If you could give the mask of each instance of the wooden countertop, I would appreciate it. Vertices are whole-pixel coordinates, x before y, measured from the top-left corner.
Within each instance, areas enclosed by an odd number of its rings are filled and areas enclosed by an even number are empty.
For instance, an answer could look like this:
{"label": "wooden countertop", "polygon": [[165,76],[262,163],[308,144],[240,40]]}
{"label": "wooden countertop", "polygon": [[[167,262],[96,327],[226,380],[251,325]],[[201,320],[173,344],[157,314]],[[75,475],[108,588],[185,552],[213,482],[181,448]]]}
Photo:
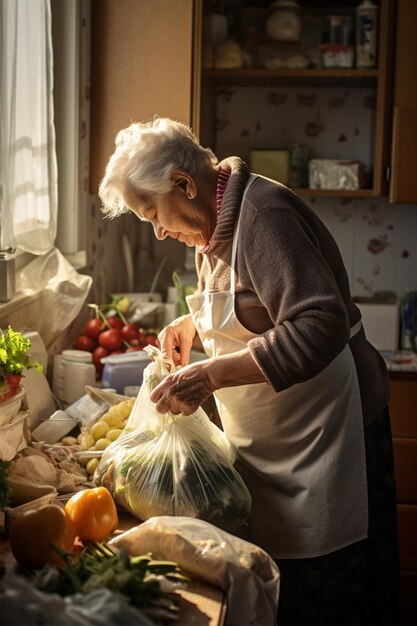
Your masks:
{"label": "wooden countertop", "polygon": [[[177,622],[178,626],[223,626],[225,621],[226,611],[225,593],[219,588],[203,582],[196,581],[187,584],[185,588],[176,592],[180,597],[179,613]],[[5,565],[7,571],[13,571],[16,565],[14,558],[11,552],[7,536],[1,534],[0,539],[0,559]],[[117,535],[137,525],[140,522],[132,516],[125,512],[119,510],[119,526],[113,535]]]}

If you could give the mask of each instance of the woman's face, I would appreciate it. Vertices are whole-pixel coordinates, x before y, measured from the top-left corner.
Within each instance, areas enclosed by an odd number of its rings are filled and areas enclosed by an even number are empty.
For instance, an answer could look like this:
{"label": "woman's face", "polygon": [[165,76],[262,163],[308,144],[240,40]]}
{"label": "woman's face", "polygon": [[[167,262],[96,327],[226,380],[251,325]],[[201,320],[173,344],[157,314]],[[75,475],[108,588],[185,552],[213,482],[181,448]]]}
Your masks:
{"label": "woman's face", "polygon": [[215,214],[215,208],[205,198],[205,193],[197,193],[194,183],[190,185],[184,177],[175,177],[173,189],[164,195],[155,194],[146,204],[139,201],[126,203],[129,208],[141,219],[151,223],[156,237],[161,240],[171,237],[190,247],[206,245],[210,239],[216,223]]}

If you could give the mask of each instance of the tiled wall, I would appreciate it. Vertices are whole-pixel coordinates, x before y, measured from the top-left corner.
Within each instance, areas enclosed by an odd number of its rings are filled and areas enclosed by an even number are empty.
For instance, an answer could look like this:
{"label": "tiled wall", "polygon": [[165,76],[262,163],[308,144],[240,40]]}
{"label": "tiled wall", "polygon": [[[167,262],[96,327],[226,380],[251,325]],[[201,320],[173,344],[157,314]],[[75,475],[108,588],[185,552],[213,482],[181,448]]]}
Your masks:
{"label": "tiled wall", "polygon": [[[372,166],[373,137],[370,131],[373,126],[374,97],[371,88],[324,88],[308,89],[292,87],[288,88],[242,87],[241,88],[219,89],[217,95],[217,138],[216,153],[221,158],[233,153],[249,160],[250,148],[285,149],[290,142],[298,142],[308,147],[312,158],[353,159],[360,160],[368,169]],[[352,291],[355,296],[369,296],[377,291],[386,290],[394,291],[400,298],[406,289],[417,288],[417,205],[389,204],[386,198],[369,199],[326,197],[303,198],[323,220],[338,242],[349,274]]]}

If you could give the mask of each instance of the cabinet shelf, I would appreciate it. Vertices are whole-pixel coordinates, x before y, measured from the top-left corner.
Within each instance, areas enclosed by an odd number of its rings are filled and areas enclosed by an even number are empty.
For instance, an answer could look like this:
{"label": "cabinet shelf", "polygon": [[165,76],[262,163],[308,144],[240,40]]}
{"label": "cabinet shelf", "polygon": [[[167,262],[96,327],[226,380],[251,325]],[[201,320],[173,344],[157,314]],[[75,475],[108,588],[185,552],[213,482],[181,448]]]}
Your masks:
{"label": "cabinet shelf", "polygon": [[300,196],[311,196],[309,197],[319,196],[349,197],[364,198],[374,197],[378,195],[374,190],[370,189],[346,190],[341,189],[335,190],[318,189],[302,188],[291,188],[295,193]]}
{"label": "cabinet shelf", "polygon": [[372,86],[376,85],[379,75],[378,69],[348,69],[344,68],[324,69],[294,69],[240,68],[227,69],[219,68],[205,68],[202,73],[203,78],[222,83],[234,83],[242,85],[277,83],[285,84],[322,85],[328,84],[329,86],[340,85],[344,86],[348,85],[355,86]]}

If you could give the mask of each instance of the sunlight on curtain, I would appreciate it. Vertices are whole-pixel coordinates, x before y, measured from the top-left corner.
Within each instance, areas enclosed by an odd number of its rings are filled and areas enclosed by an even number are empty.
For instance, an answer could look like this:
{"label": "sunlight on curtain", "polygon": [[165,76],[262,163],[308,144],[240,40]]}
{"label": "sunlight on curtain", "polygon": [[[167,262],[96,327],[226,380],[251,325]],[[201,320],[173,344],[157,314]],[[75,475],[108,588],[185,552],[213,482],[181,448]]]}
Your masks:
{"label": "sunlight on curtain", "polygon": [[55,149],[55,135],[53,111],[53,66],[50,0],[0,0],[0,172],[1,248],[12,247],[36,254],[43,254],[53,247],[56,235],[57,215],[57,169]]}

